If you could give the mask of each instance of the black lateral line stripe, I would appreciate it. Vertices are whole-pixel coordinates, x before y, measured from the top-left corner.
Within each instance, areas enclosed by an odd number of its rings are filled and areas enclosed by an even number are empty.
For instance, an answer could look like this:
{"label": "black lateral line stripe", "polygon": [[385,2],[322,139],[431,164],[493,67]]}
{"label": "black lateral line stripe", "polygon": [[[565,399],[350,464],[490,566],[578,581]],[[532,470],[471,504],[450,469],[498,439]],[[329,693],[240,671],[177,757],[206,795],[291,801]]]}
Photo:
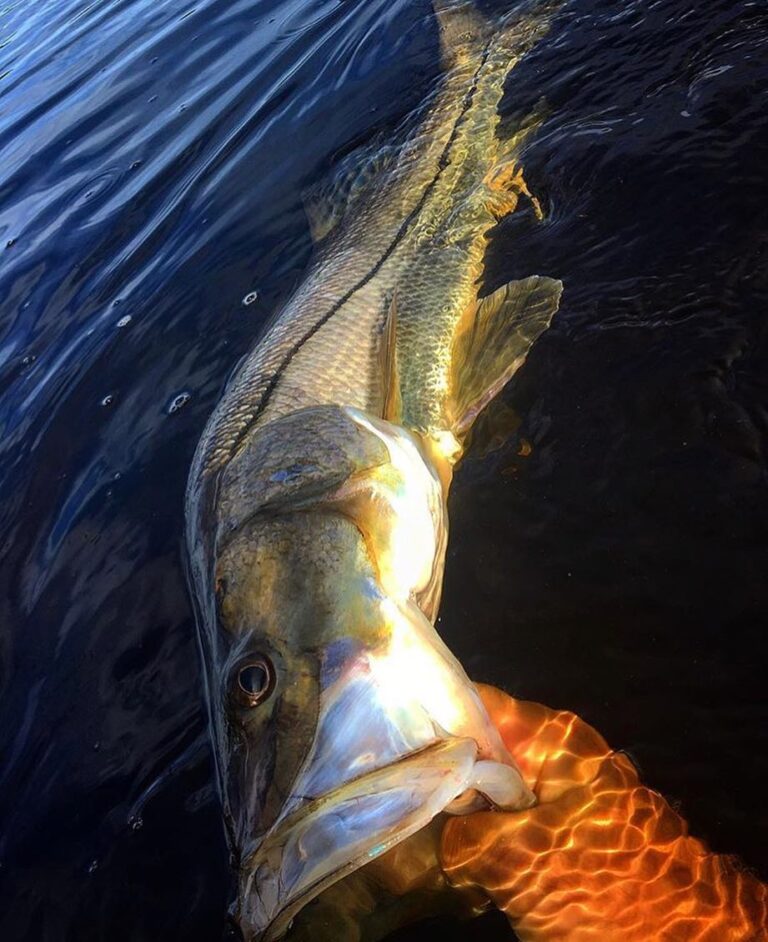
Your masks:
{"label": "black lateral line stripe", "polygon": [[252,417],[237,436],[232,444],[230,454],[234,454],[252,427],[266,408],[285,370],[304,345],[360,290],[375,277],[403,239],[421,211],[443,172],[450,162],[449,157],[459,129],[471,107],[476,92],[479,75],[488,58],[490,42],[484,48],[480,62],[473,76],[471,85],[465,94],[463,105],[440,157],[437,170],[418,203],[404,221],[390,244],[379,259],[366,275],[332,306],[329,311],[316,321],[286,354],[264,390]]}

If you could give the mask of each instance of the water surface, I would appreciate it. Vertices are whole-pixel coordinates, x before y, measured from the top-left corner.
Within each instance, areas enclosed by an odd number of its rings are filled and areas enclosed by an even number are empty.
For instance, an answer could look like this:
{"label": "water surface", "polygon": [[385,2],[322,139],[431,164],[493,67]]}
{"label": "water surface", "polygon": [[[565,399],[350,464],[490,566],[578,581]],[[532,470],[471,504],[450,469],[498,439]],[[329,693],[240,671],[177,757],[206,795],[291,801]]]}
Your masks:
{"label": "water surface", "polygon": [[[183,490],[194,446],[228,376],[299,279],[312,251],[300,195],[342,153],[396,122],[423,99],[439,76],[436,29],[428,4],[419,0],[100,0],[8,0],[0,10],[0,430],[0,937],[16,942],[220,939],[228,892],[228,861],[214,788],[195,635],[182,566]],[[510,388],[484,417],[451,496],[452,532],[440,629],[472,675],[524,697],[577,711],[637,760],[648,783],[679,803],[694,832],[768,877],[766,621],[768,614],[768,332],[768,134],[768,12],[761,2],[572,0],[555,21],[552,32],[512,75],[502,110],[511,122],[545,97],[552,114],[526,153],[526,175],[548,211],[544,225],[523,211],[495,230],[487,287],[538,272],[565,283],[562,311]],[[455,938],[509,938],[502,921],[492,919],[455,932]]]}

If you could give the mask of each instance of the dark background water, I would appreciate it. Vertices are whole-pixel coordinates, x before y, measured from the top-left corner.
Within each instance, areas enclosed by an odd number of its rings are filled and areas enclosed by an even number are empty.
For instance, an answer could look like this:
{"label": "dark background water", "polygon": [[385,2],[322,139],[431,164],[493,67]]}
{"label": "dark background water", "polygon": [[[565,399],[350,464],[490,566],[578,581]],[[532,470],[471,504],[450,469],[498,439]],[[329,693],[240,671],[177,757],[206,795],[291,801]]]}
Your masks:
{"label": "dark background water", "polygon": [[[229,373],[300,278],[311,250],[299,193],[344,149],[396,121],[421,100],[440,73],[430,6],[420,0],[190,0],[5,0],[0,16],[0,932],[2,940],[208,940],[220,938],[228,891],[227,857],[212,779],[195,637],[182,567],[183,489],[194,445]],[[487,287],[533,273],[554,275],[566,283],[562,310],[513,384],[484,417],[451,496],[452,529],[441,630],[472,675],[525,697],[577,711],[637,759],[647,782],[680,804],[694,832],[768,877],[766,634],[768,610],[768,186],[768,10],[763,2],[572,0],[550,34],[513,74],[502,111],[511,119],[546,95],[552,115],[526,154],[527,175],[549,211],[541,226],[523,211],[496,230]],[[508,937],[493,918],[455,937],[485,939]]]}

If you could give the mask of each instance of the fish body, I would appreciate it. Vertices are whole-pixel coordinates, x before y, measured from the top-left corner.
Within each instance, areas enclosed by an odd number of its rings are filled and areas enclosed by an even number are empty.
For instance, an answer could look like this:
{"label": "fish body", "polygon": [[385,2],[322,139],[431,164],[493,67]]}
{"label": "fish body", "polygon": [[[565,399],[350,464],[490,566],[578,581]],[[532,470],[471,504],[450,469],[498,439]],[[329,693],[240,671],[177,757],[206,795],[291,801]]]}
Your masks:
{"label": "fish body", "polygon": [[496,35],[466,4],[441,4],[440,11],[447,72],[424,115],[400,146],[385,145],[361,156],[352,155],[350,171],[307,195],[308,210],[319,245],[306,277],[234,377],[206,428],[197,454],[195,475],[211,474],[227,462],[253,428],[305,406],[336,402],[380,415],[386,395],[379,359],[382,335],[395,294],[398,313],[397,348],[406,403],[402,423],[446,427],[444,393],[449,381],[452,345],[457,326],[476,300],[489,230],[516,204],[516,194],[494,180],[494,171],[513,164],[529,132],[541,123],[536,116],[507,141],[497,139],[498,107],[507,73],[545,31],[546,19],[523,20]]}
{"label": "fish body", "polygon": [[497,139],[497,109],[507,71],[546,30],[546,18],[530,18],[492,28],[467,4],[436,0],[447,72],[440,87],[399,141],[350,156],[333,179],[308,194],[308,214],[318,248],[307,276],[235,375],[205,429],[193,463],[187,492],[188,546],[225,819],[240,875],[236,916],[247,938],[279,938],[301,907],[328,887],[428,824],[440,812],[483,806],[525,807],[533,800],[465,673],[435,631],[447,538],[447,495],[452,469],[473,419],[516,370],[557,309],[561,283],[538,275],[504,286],[485,299],[477,297],[489,230],[528,192],[517,167],[519,148],[541,119],[533,116],[507,142]]}

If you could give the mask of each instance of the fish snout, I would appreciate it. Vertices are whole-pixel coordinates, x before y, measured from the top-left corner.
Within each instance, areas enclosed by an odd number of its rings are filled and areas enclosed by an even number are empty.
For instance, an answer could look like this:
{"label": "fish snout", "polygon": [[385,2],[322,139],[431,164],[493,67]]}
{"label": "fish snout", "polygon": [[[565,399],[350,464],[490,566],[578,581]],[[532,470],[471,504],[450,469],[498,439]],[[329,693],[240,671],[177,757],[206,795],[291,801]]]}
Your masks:
{"label": "fish snout", "polygon": [[416,605],[400,607],[382,599],[387,631],[372,644],[353,637],[332,640],[321,654],[319,711],[314,741],[284,803],[281,812],[241,870],[237,916],[247,938],[277,939],[285,932],[296,912],[323,890],[423,828],[440,812],[458,813],[484,806],[523,808],[534,800],[491,723],[473,685]]}

